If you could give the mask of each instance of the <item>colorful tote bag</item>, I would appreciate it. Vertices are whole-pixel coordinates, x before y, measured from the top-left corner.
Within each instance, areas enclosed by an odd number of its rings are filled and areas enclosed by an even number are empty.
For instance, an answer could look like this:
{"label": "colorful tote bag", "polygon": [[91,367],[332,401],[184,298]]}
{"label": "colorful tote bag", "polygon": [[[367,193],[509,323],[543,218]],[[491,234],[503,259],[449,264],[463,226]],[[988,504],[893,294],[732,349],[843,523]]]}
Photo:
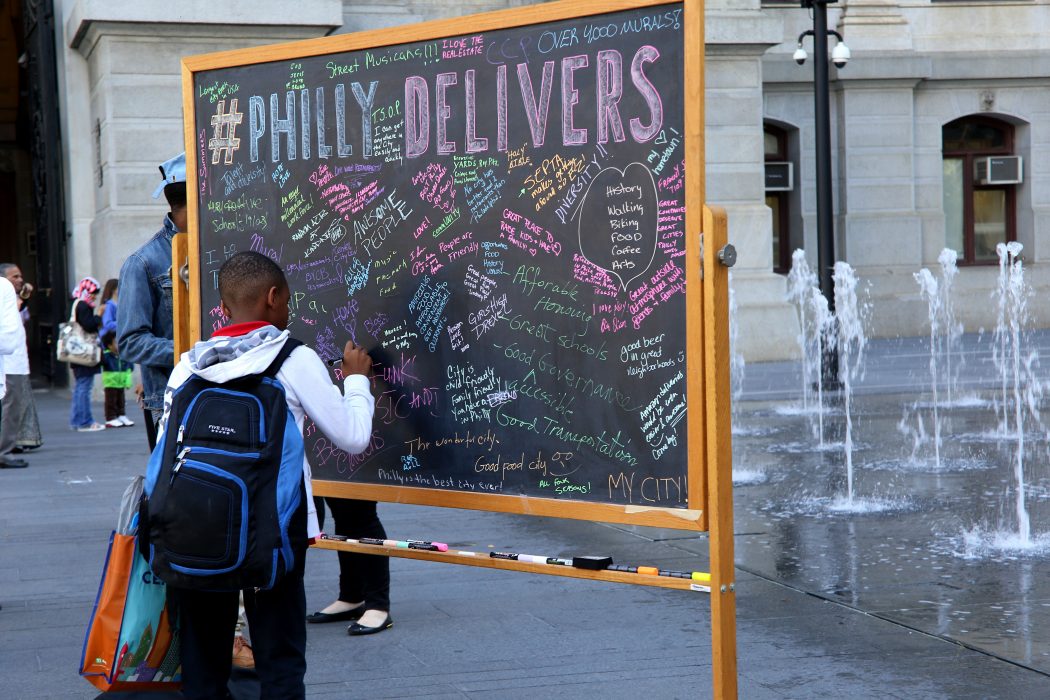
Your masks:
{"label": "colorful tote bag", "polygon": [[147,562],[138,551],[136,539],[137,524],[136,505],[142,491],[142,477],[137,477],[124,494],[118,528],[112,534],[92,617],[86,635],[79,673],[101,691],[140,691],[179,690],[181,678],[177,613],[168,598],[166,585],[152,573]]}
{"label": "colorful tote bag", "polygon": [[134,536],[113,532],[100,586],[83,651],[80,674],[102,691],[178,690],[181,676],[177,630],[177,616],[168,603],[166,585],[154,576],[144,558],[138,553]]}

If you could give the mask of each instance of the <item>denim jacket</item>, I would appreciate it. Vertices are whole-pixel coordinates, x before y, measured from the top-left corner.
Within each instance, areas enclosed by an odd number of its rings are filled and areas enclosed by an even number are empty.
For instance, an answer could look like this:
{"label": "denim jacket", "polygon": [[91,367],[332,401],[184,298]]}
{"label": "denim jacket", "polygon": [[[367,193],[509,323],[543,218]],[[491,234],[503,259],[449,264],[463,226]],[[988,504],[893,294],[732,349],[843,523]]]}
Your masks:
{"label": "denim jacket", "polygon": [[177,230],[170,217],[166,216],[162,228],[124,262],[119,275],[120,302],[118,306],[117,321],[118,344],[121,356],[125,361],[141,365],[145,407],[150,410],[162,410],[165,385],[174,365],[172,284],[170,272],[172,264],[171,240]]}

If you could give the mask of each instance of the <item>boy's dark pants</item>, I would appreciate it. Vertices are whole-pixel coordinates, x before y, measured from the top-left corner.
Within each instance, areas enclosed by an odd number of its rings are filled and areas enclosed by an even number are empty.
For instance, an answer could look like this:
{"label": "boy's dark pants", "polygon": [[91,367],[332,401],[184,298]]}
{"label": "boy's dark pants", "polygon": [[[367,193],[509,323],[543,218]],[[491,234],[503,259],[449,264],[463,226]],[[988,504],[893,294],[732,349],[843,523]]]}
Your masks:
{"label": "boy's dark pants", "polygon": [[[289,699],[305,697],[306,604],[303,580],[305,551],[296,553],[296,567],[269,591],[244,590],[244,598],[255,662],[263,699]],[[184,698],[218,700],[228,697],[227,685],[231,671],[234,632],[238,614],[238,592],[214,592],[194,591],[172,587],[179,609],[183,687]]]}

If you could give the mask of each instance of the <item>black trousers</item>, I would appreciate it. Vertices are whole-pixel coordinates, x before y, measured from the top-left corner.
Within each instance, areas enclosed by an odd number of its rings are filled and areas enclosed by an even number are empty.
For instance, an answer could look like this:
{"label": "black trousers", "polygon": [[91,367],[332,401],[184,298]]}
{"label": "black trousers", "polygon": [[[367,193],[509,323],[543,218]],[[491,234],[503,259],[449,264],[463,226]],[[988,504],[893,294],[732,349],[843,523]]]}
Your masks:
{"label": "black trousers", "polygon": [[[338,555],[340,572],[339,583],[339,600],[352,603],[364,601],[366,609],[389,610],[390,601],[389,596],[390,579],[389,558],[385,556],[360,554],[340,551]],[[376,502],[351,499],[324,498],[333,516],[335,534],[357,539],[362,537],[387,539],[386,531],[378,517]],[[318,502],[317,508],[320,523],[323,530],[323,509]]]}
{"label": "black trousers", "polygon": [[125,389],[109,388],[104,388],[104,399],[105,419],[109,421],[125,414],[126,408]]}
{"label": "black trousers", "polygon": [[[305,697],[304,677],[306,670],[306,606],[303,579],[305,551],[298,554],[295,568],[269,591],[244,590],[244,598],[262,699],[285,700]],[[217,700],[229,698],[227,687],[231,672],[233,640],[239,605],[239,592],[215,592],[193,591],[171,587],[179,608],[183,686],[182,693],[186,699]]]}

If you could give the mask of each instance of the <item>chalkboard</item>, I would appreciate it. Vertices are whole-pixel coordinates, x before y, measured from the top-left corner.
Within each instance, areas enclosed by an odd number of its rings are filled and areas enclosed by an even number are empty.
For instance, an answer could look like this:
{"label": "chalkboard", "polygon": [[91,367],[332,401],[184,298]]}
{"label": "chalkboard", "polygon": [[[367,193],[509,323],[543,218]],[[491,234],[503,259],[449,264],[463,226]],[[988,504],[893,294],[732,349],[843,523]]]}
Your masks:
{"label": "chalkboard", "polygon": [[202,336],[223,325],[215,277],[223,261],[236,251],[255,250],[281,265],[292,289],[290,331],[326,360],[337,358],[347,337],[367,346],[375,362],[372,380],[377,403],[372,441],[362,455],[347,455],[307,420],[305,434],[318,492],[333,484],[351,484],[340,495],[633,522],[639,512],[668,511],[661,524],[696,529],[702,525],[702,430],[688,431],[700,381],[698,232],[686,230],[687,196],[699,179],[686,180],[687,112],[703,105],[686,105],[683,6],[679,3],[633,2],[614,12],[597,12],[595,3],[558,4],[557,10],[481,15],[479,21],[439,22],[407,33],[390,30],[187,59],[184,64],[196,308]]}

